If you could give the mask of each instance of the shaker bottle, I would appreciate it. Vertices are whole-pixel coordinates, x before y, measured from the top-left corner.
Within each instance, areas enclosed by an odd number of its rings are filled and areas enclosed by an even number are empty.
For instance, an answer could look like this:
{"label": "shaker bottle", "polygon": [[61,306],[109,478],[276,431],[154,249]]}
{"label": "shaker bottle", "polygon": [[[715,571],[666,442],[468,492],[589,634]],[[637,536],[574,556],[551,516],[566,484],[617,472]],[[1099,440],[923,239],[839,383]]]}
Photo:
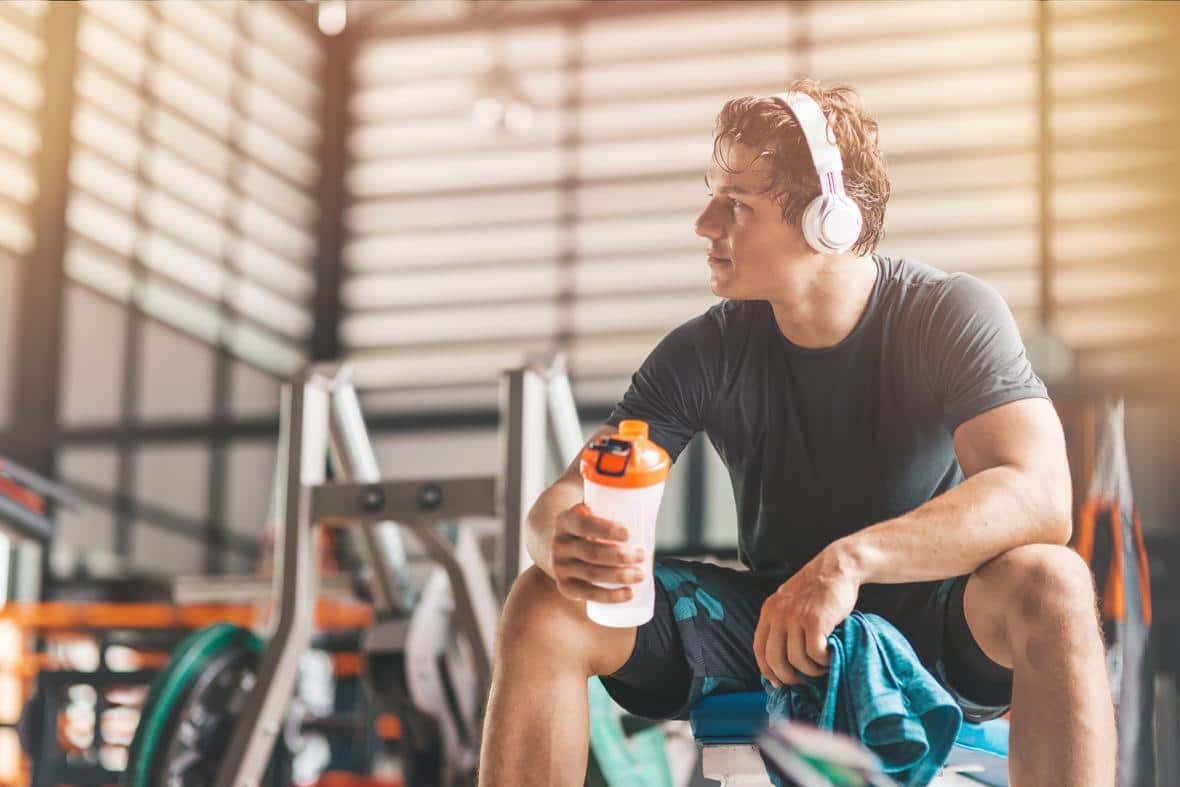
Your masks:
{"label": "shaker bottle", "polygon": [[[638,420],[624,420],[619,424],[617,433],[600,439],[584,448],[581,460],[581,470],[584,481],[584,501],[594,515],[624,525],[629,531],[628,546],[640,546],[644,549],[643,580],[634,586],[631,600],[621,603],[587,602],[587,617],[601,625],[612,627],[635,627],[651,619],[654,609],[653,557],[657,514],[671,463],[669,456],[660,446],[648,439],[648,423]],[[602,587],[622,587],[613,583],[601,583]]]}

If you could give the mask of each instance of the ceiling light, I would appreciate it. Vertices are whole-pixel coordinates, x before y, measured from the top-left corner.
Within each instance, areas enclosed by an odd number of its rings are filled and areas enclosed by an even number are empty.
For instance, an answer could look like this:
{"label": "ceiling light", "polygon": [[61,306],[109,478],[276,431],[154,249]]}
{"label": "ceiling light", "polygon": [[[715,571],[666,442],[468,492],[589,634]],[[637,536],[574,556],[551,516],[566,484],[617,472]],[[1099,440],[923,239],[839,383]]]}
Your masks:
{"label": "ceiling light", "polygon": [[334,36],[342,33],[347,24],[347,8],[345,0],[320,0],[318,7],[317,20],[320,31],[325,35]]}

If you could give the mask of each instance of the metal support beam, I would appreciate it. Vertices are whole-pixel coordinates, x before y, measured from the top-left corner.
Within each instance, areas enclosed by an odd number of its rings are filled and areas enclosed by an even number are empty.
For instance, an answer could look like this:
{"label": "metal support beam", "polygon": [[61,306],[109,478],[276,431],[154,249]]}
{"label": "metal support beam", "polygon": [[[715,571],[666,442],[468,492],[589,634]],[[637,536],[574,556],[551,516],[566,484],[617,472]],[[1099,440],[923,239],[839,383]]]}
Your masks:
{"label": "metal support beam", "polygon": [[53,477],[55,468],[54,447],[50,438],[57,428],[60,383],[65,244],[67,239],[66,210],[69,188],[69,164],[73,148],[72,121],[75,99],[74,85],[77,68],[77,33],[81,6],[74,3],[50,3],[46,19],[46,54],[43,83],[44,97],[37,124],[41,133],[41,147],[35,170],[39,192],[30,212],[35,234],[34,246],[20,275],[12,406],[18,428],[5,450],[13,459],[44,475]]}
{"label": "metal support beam", "polygon": [[532,369],[515,369],[503,374],[501,401],[502,410],[501,425],[504,476],[504,528],[501,543],[499,593],[505,598],[513,581],[531,562],[524,540],[524,524],[529,508],[544,489],[544,455],[539,451],[526,451],[525,446],[542,446],[546,444],[546,393],[544,380]]}
{"label": "metal support beam", "polygon": [[[405,549],[396,524],[387,520],[371,527],[353,528],[353,540],[368,574],[375,612],[379,617],[403,613],[413,608],[415,592],[410,580]],[[333,368],[324,371],[321,375],[334,380],[334,391],[330,402],[332,468],[340,477],[353,481],[368,483],[380,481],[380,473],[375,453],[368,435],[358,397],[348,378],[347,372]]]}
{"label": "metal support beam", "polygon": [[1037,161],[1039,268],[1039,325],[1047,332],[1052,332],[1054,313],[1053,286],[1054,273],[1053,226],[1052,198],[1053,194],[1052,138],[1053,134],[1052,119],[1053,110],[1051,28],[1052,4],[1043,2],[1036,4],[1037,70]]}
{"label": "metal support beam", "polygon": [[381,481],[373,483],[327,483],[314,488],[312,495],[312,521],[316,524],[333,527],[394,521],[417,530],[431,528],[437,523],[471,517],[494,517],[497,511],[497,479],[493,477],[471,477],[473,478],[439,480]]}
{"label": "metal support beam", "polygon": [[317,251],[315,265],[314,331],[312,336],[311,357],[317,361],[333,361],[340,357],[339,326],[342,312],[340,289],[343,276],[342,252],[345,236],[343,217],[346,205],[345,173],[348,165],[347,139],[350,129],[348,99],[351,88],[351,69],[356,46],[356,37],[352,28],[339,35],[323,39],[323,69],[321,79],[324,89],[321,119],[322,134],[319,155],[321,169],[318,196],[320,210],[317,231]]}
{"label": "metal support beam", "polygon": [[311,381],[301,379],[294,385],[284,386],[281,407],[286,444],[289,448],[283,468],[280,527],[276,529],[275,562],[275,593],[279,603],[272,633],[262,657],[257,682],[240,716],[237,728],[246,732],[233,737],[218,774],[216,787],[259,787],[257,775],[264,773],[294,690],[300,659],[311,636],[319,578],[315,567],[314,534],[310,521],[310,487],[324,481],[328,431],[328,391]]}
{"label": "metal support beam", "polygon": [[[43,437],[58,446],[145,444],[194,441],[206,439],[276,439],[279,427],[277,419],[261,418],[215,419],[207,421],[155,421],[151,423],[135,422],[119,426],[79,426],[62,429]],[[482,409],[464,411],[413,413],[393,413],[366,415],[366,422],[372,434],[389,434],[429,430],[445,432],[475,428],[495,428],[499,423],[500,414],[495,410]],[[586,421],[603,421],[613,409],[608,406],[595,406],[582,411]],[[25,434],[24,430],[0,430],[0,445],[10,445],[18,434]]]}

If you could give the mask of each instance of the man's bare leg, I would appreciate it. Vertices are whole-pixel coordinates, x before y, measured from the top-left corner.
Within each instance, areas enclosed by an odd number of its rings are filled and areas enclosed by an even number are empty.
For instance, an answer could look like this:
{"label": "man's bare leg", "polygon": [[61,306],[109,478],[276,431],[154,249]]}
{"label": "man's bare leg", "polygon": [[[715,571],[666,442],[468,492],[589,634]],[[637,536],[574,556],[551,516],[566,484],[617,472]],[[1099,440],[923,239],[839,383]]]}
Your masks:
{"label": "man's bare leg", "polygon": [[615,629],[598,626],[586,617],[584,604],[561,596],[552,580],[535,566],[517,578],[506,603],[498,631],[494,675],[481,745],[479,787],[579,787],[584,783],[588,753],[588,710],[587,681],[590,676],[613,673],[627,661],[635,644],[635,628]]}
{"label": "man's bare leg", "polygon": [[989,658],[1014,670],[1009,770],[1012,787],[1110,787],[1115,784],[1116,730],[1101,633],[1097,623],[1095,598],[1089,568],[1073,551],[1063,546],[1033,545],[1012,550],[982,566],[969,580],[964,597],[965,616],[974,637]]}

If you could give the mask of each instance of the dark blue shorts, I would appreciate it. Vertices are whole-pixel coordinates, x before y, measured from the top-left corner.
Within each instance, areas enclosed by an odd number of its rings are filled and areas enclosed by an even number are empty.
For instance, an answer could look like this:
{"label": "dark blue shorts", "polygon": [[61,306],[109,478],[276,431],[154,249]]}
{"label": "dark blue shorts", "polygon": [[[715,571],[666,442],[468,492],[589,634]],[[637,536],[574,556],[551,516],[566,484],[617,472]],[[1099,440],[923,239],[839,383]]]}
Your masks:
{"label": "dark blue shorts", "polygon": [[[635,647],[628,661],[615,673],[600,679],[615,701],[632,714],[655,719],[683,719],[700,698],[714,693],[762,691],[761,676],[753,655],[753,640],[762,604],[788,577],[786,573],[737,570],[706,563],[667,559],[655,560],[656,599],[653,619],[638,628]],[[906,636],[923,664],[955,698],[969,721],[982,721],[1004,715],[1011,701],[1012,672],[988,659],[970,634],[962,608],[967,576],[937,582],[903,586],[869,585],[863,587],[856,608],[884,616]]]}

